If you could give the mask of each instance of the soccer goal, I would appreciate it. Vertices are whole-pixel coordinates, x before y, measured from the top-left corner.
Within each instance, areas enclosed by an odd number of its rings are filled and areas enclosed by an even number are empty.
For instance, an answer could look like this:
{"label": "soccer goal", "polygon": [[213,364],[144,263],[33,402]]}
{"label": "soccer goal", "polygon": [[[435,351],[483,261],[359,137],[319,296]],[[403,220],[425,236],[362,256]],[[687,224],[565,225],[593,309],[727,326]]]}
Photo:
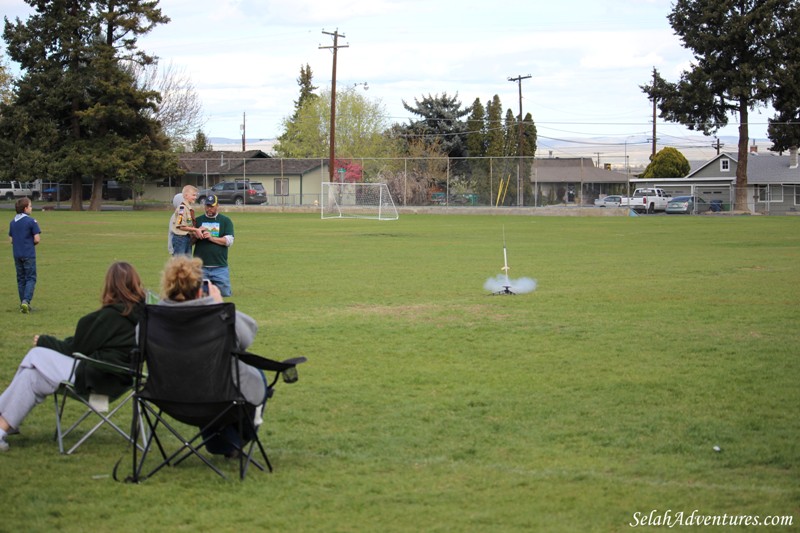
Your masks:
{"label": "soccer goal", "polygon": [[384,220],[398,220],[398,213],[385,183],[343,183],[323,182],[321,193],[321,218],[358,218]]}

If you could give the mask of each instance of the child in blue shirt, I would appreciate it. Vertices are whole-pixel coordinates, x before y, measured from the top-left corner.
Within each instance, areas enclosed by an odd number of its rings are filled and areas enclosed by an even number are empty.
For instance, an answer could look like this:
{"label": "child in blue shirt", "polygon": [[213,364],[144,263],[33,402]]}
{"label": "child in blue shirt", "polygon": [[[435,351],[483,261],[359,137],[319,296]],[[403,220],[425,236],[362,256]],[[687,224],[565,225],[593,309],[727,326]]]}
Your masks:
{"label": "child in blue shirt", "polygon": [[12,246],[15,263],[20,303],[20,312],[26,314],[30,312],[31,308],[30,304],[32,300],[37,277],[35,247],[40,241],[41,231],[37,221],[30,215],[33,207],[30,198],[24,197],[17,200],[15,206],[16,214],[9,227],[9,235]]}

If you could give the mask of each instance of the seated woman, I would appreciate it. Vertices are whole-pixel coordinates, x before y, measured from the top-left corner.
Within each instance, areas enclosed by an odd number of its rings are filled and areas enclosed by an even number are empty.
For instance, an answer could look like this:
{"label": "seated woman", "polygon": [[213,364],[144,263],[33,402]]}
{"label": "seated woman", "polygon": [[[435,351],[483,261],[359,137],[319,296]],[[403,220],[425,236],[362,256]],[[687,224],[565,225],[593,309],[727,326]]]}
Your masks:
{"label": "seated woman", "polygon": [[[160,305],[179,307],[184,306],[198,306],[211,305],[224,302],[219,288],[209,282],[208,294],[204,294],[203,283],[202,259],[182,255],[178,255],[169,259],[162,274]],[[240,390],[248,404],[253,406],[257,426],[261,411],[268,395],[268,391],[266,379],[262,371],[239,361]],[[258,327],[256,321],[251,317],[237,310],[235,319],[236,341],[236,350],[245,350],[253,343]],[[235,455],[237,448],[232,442],[239,446],[250,439],[246,434],[242,440],[232,426],[224,430],[221,437],[212,439],[207,444],[208,451],[216,454]]]}
{"label": "seated woman", "polygon": [[23,359],[12,381],[0,396],[0,451],[8,451],[7,433],[17,433],[21,423],[35,405],[42,402],[46,396],[54,393],[62,381],[73,380],[77,391],[82,394],[94,393],[115,396],[124,391],[133,381],[127,377],[103,372],[91,366],[79,361],[73,377],[74,358],[70,355],[76,351],[96,359],[122,365],[129,365],[131,351],[136,345],[135,330],[146,294],[138,274],[131,264],[124,262],[114,262],[106,273],[100,308],[78,320],[74,336],[61,340],[48,335],[37,335],[33,337],[33,347]]}

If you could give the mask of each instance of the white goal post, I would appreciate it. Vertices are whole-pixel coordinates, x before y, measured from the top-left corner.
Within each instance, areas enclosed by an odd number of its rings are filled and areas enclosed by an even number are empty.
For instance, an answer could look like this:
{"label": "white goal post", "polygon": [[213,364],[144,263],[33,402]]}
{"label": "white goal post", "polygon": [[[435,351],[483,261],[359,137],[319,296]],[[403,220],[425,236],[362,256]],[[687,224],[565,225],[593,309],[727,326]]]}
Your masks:
{"label": "white goal post", "polygon": [[323,182],[321,192],[321,219],[336,218],[357,218],[383,220],[395,220],[399,218],[398,213],[389,191],[388,186],[384,183],[347,183]]}

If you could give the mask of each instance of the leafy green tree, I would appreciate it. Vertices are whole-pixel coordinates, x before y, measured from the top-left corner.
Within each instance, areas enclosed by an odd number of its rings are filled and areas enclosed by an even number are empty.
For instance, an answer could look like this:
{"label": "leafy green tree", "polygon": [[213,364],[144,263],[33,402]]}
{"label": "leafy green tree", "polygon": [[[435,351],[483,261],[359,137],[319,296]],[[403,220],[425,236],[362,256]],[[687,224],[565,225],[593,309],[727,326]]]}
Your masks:
{"label": "leafy green tree", "polygon": [[[26,0],[36,11],[26,22],[6,20],[3,36],[8,45],[9,56],[20,64],[23,74],[18,82],[15,101],[0,110],[0,143],[8,172],[22,179],[46,176],[52,179],[71,180],[74,191],[82,190],[82,177],[91,177],[93,185],[90,209],[99,209],[102,198],[102,186],[105,179],[133,182],[146,176],[163,177],[177,171],[177,162],[169,151],[169,142],[158,122],[147,115],[157,109],[158,93],[138,89],[129,71],[121,65],[125,62],[151,63],[154,59],[136,48],[137,38],[158,24],[168,22],[154,3],[137,0],[68,0],[53,2]],[[82,209],[81,194],[72,196],[72,209]]]}
{"label": "leafy green tree", "polygon": [[[336,158],[374,158],[387,157],[392,154],[392,142],[384,133],[388,127],[383,106],[379,101],[371,101],[353,88],[337,91],[336,144]],[[309,98],[298,111],[295,118],[291,117],[283,120],[284,134],[274,149],[280,157],[296,158],[323,157],[329,153],[330,131],[330,90],[325,90],[316,98]],[[290,127],[293,135],[286,135]]]}
{"label": "leafy green tree", "polygon": [[673,147],[665,147],[656,153],[640,177],[646,179],[678,178],[687,176],[690,171],[690,165],[688,161],[682,153]]}
{"label": "leafy green tree", "polygon": [[[689,128],[710,135],[727,124],[729,114],[738,114],[739,126],[738,159],[736,182],[736,206],[743,209],[747,204],[747,167],[749,132],[748,123],[750,109],[771,101],[781,80],[776,74],[786,50],[798,47],[798,2],[782,0],[676,0],[668,19],[673,29],[685,46],[693,52],[695,60],[690,69],[683,72],[678,83],[654,84],[645,90],[651,99],[657,99],[661,118],[683,124]],[[788,65],[788,68],[796,69],[798,65]]]}

